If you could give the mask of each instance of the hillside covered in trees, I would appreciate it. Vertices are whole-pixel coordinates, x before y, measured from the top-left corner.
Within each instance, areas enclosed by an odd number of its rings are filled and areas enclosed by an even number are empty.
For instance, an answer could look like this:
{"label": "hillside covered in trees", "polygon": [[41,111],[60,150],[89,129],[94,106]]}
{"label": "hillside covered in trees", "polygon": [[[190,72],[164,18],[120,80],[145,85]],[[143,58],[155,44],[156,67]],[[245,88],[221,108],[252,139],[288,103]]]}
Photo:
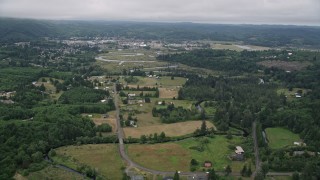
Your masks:
{"label": "hillside covered in trees", "polygon": [[55,21],[33,20],[25,20],[2,18],[0,20],[0,42],[18,41],[28,41],[44,37],[68,38],[77,36],[82,37],[106,36],[113,37],[121,36],[121,37],[151,40],[152,39],[165,40],[171,42],[177,41],[200,40],[231,41],[242,41],[249,44],[272,47],[283,46],[289,46],[320,47],[320,31],[319,27],[282,26],[277,25],[273,26],[269,25],[223,25],[205,24],[183,23],[161,23],[131,22],[89,21]]}

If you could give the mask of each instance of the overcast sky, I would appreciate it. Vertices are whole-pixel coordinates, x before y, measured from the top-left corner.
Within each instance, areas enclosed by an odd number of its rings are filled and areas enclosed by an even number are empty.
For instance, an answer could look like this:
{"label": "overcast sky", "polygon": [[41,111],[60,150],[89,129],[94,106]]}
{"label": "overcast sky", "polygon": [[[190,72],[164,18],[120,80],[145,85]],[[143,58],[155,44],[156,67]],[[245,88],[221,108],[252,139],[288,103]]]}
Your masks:
{"label": "overcast sky", "polygon": [[122,20],[145,21],[174,21],[211,23],[262,24],[285,24],[308,25],[320,25],[320,0],[0,0],[0,17],[7,17],[29,18],[44,19],[72,19],[95,20]]}

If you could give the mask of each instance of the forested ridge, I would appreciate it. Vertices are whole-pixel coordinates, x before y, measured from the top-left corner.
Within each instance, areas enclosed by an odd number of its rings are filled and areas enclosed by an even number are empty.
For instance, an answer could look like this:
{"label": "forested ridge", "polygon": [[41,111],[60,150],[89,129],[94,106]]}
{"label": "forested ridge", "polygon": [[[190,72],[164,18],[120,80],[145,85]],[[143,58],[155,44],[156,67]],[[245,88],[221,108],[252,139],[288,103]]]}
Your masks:
{"label": "forested ridge", "polygon": [[22,19],[0,18],[0,42],[6,42],[13,41],[17,42],[22,41],[28,41],[44,37],[49,37],[66,38],[78,36],[79,37],[109,36],[114,37],[119,36],[128,38],[147,39],[164,39],[170,42],[194,40],[236,41],[242,41],[248,44],[273,47],[282,46],[294,46],[319,47],[320,31],[319,27],[294,26],[266,25],[230,25],[208,24],[180,23],[159,23],[137,22],[125,22],[99,21],[51,21]]}

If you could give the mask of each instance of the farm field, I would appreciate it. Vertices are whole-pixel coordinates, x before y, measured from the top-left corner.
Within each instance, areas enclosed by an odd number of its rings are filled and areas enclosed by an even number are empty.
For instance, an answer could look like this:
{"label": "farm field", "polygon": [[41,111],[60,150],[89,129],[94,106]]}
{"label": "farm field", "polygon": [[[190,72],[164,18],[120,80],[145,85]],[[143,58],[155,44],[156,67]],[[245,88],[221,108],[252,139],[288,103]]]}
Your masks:
{"label": "farm field", "polygon": [[292,146],[295,141],[300,141],[299,135],[292,132],[291,131],[284,128],[276,127],[278,128],[269,128],[265,129],[269,143],[269,147],[276,149],[282,148],[288,146]]}
{"label": "farm field", "polygon": [[[208,160],[212,162],[214,170],[220,171],[224,169],[229,163],[236,173],[240,169],[238,168],[243,166],[245,162],[236,162],[233,166],[233,162],[227,157],[233,153],[233,150],[229,149],[227,145],[239,145],[242,141],[242,137],[235,137],[231,140],[226,139],[224,136],[216,136],[213,138],[208,138],[209,143],[205,144],[204,151],[200,152],[196,150],[190,149],[190,147],[199,146],[201,139],[195,138],[185,140],[174,143],[170,142],[171,143],[156,144],[150,145],[132,144],[127,146],[128,153],[132,160],[144,166],[154,169],[165,171],[173,171],[177,170],[184,171],[190,171],[190,163],[191,159],[195,159],[201,164]],[[200,166],[198,170],[203,170]]]}
{"label": "farm field", "polygon": [[226,49],[238,51],[249,50],[267,50],[271,48],[261,46],[247,45],[239,45],[231,43],[215,43],[211,46],[213,46],[213,49]]}
{"label": "farm field", "polygon": [[102,175],[108,179],[122,179],[122,171],[121,169],[124,165],[118,153],[118,149],[117,145],[113,144],[98,144],[96,145],[69,146],[57,148],[56,151],[57,155],[53,158],[55,162],[65,165],[72,168],[76,168],[78,165],[85,164],[90,166],[96,169],[98,173]]}
{"label": "farm field", "polygon": [[[132,127],[126,128],[124,128],[125,137],[127,138],[130,136],[134,138],[140,138],[141,135],[147,135],[156,133],[159,134],[163,132],[168,136],[170,137],[179,136],[185,135],[193,133],[196,129],[201,127],[202,121],[186,121],[188,122],[183,122],[168,124],[151,125],[151,126],[144,127],[130,128]],[[215,128],[215,127],[212,123],[207,121],[206,124],[208,128]]]}
{"label": "farm field", "polygon": [[60,168],[55,167],[51,165],[39,171],[30,173],[27,177],[24,177],[20,175],[17,175],[15,176],[16,180],[38,180],[42,179],[53,180],[67,180],[65,179],[72,180],[76,180],[85,179],[85,178],[75,173],[69,172]]}

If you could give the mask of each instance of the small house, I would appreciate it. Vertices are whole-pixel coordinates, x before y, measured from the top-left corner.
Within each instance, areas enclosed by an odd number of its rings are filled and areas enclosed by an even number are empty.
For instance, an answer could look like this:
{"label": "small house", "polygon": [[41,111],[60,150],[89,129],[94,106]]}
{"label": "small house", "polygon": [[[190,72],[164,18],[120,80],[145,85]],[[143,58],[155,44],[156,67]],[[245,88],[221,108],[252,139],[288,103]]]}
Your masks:
{"label": "small house", "polygon": [[301,94],[297,93],[295,93],[295,97],[297,98],[301,98],[302,97]]}
{"label": "small house", "polygon": [[232,156],[233,161],[234,160],[240,161],[244,160],[244,151],[242,147],[240,146],[236,146],[235,154]]}
{"label": "small house", "polygon": [[137,95],[133,93],[134,94],[128,94],[128,97],[135,97]]}
{"label": "small house", "polygon": [[304,152],[306,151],[294,151],[293,154],[293,156],[300,156],[306,153]]}

